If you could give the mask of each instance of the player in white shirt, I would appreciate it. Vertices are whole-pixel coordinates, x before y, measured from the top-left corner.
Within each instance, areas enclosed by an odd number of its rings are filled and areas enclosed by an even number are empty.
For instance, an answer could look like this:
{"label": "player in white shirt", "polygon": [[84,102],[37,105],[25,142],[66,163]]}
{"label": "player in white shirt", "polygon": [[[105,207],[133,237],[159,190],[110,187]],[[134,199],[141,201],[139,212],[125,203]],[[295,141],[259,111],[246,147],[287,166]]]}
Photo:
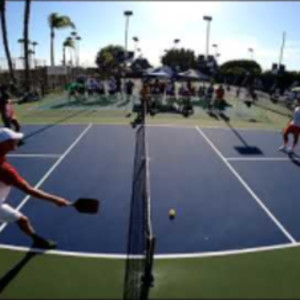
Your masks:
{"label": "player in white shirt", "polygon": [[[278,149],[281,151],[286,151],[286,150],[291,153],[293,153],[298,142],[298,140],[300,132],[300,97],[298,97],[297,100],[297,106],[295,107],[293,115],[291,120],[287,126],[283,131],[283,145]],[[290,134],[292,133],[294,137],[292,147],[288,149],[287,150],[288,140],[288,135]]]}

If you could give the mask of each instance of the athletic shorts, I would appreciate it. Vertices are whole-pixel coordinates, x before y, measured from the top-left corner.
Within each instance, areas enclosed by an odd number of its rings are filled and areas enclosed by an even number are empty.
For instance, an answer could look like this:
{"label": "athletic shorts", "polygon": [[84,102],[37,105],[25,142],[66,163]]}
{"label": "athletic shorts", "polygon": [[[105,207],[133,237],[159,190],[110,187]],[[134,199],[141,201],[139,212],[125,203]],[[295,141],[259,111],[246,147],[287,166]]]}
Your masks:
{"label": "athletic shorts", "polygon": [[18,211],[7,204],[3,203],[1,203],[0,206],[0,222],[7,223],[12,223],[17,221],[24,215]]}
{"label": "athletic shorts", "polygon": [[285,134],[289,134],[291,133],[295,135],[299,135],[300,133],[300,127],[290,124],[291,125],[289,125],[284,129],[283,133]]}

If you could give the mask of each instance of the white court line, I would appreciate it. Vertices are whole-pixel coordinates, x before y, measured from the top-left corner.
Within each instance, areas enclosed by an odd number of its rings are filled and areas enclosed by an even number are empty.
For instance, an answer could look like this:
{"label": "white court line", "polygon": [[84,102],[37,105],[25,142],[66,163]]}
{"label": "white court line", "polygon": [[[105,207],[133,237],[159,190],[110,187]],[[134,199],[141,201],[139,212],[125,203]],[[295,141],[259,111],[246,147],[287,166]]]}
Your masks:
{"label": "white court line", "polygon": [[168,124],[153,124],[149,123],[151,124],[146,124],[146,127],[160,127],[175,128],[194,128],[195,125],[184,125]]}
{"label": "white court line", "polygon": [[204,133],[200,128],[196,126],[195,128],[199,133],[206,141],[216,153],[229,169],[238,180],[244,187],[248,192],[256,201],[259,205],[265,212],[273,221],[282,232],[290,241],[290,242],[294,244],[297,242],[294,238],[285,228],[279,221],[263,203],[259,198],[239,174],[224,157],[221,153],[213,143]]}
{"label": "white court line", "polygon": [[[195,128],[195,124],[187,125],[189,124],[183,124],[167,123],[163,124],[155,123],[150,123],[145,126],[150,127],[160,127],[179,128]],[[263,131],[277,133],[281,133],[281,130],[277,129],[267,128],[248,128],[242,127],[240,128],[236,128],[237,130],[242,131]],[[227,131],[232,131],[232,129],[227,127],[214,125],[216,126],[209,126],[211,125],[205,126],[196,126],[203,129],[219,129]],[[116,123],[112,123],[110,124],[106,124],[109,125],[120,125]],[[97,124],[100,125],[104,125],[102,124]]]}
{"label": "white court line", "polygon": [[17,157],[24,158],[58,158],[62,155],[60,154],[10,154],[6,156],[9,157],[15,157],[19,158]]}
{"label": "white court line", "polygon": [[[232,255],[240,255],[244,254],[264,252],[278,250],[282,250],[299,247],[300,243],[281,244],[277,245],[248,248],[237,250],[216,251],[212,252],[188,253],[164,254],[156,254],[154,259],[177,259],[196,258],[219,257],[227,256]],[[119,259],[126,259],[128,254],[119,254],[97,253],[93,253],[77,252],[58,250],[48,250],[38,249],[21,246],[10,245],[0,244],[0,249],[7,250],[17,251],[22,252],[27,252],[29,251],[37,253],[43,253],[47,255],[52,255],[72,257],[91,258]],[[143,256],[137,255],[132,255],[131,258],[139,259]]]}
{"label": "white court line", "polygon": [[[92,126],[91,122],[85,129],[77,138],[71,145],[60,157],[48,171],[43,177],[35,186],[35,188],[39,188],[46,180],[51,174],[55,169],[69,153],[76,145],[86,133]],[[29,195],[27,195],[17,207],[17,208],[15,209],[19,211],[26,203],[31,196]],[[0,233],[4,230],[8,223],[5,223],[0,226]]]}
{"label": "white court line", "polygon": [[[229,158],[224,158],[228,161],[264,161],[291,161],[291,159],[284,157],[227,157]],[[298,160],[300,159],[296,159],[294,160]]]}

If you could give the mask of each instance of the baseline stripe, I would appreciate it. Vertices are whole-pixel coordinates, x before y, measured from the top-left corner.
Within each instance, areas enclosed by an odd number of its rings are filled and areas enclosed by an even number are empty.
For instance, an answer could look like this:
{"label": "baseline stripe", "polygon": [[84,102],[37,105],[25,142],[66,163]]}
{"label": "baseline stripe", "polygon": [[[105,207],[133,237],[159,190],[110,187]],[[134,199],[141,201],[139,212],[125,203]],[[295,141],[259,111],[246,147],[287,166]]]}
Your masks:
{"label": "baseline stripe", "polygon": [[296,244],[296,240],[295,239],[285,228],[266,206],[259,198],[244,180],[239,174],[225,158],[213,143],[205,134],[199,127],[195,126],[195,128],[198,132],[206,141],[216,153],[229,169],[240,182],[248,192],[256,201],[259,205],[283,233],[290,241],[291,243]]}
{"label": "baseline stripe", "polygon": [[[293,244],[289,243],[287,244],[282,244],[267,246],[248,248],[237,250],[216,251],[212,252],[187,253],[167,254],[156,254],[154,259],[182,259],[195,258],[218,257],[254,253],[289,249],[299,247],[300,243]],[[50,250],[36,249],[23,246],[8,245],[4,244],[0,244],[0,249],[24,252],[28,252],[29,251],[39,253],[43,253],[47,255],[53,254],[51,255],[65,256],[87,258],[94,258],[117,259],[127,259],[127,254],[119,254],[97,253],[75,252],[70,251],[58,250]],[[131,258],[135,259],[139,259],[142,257],[139,255],[132,255]]]}
{"label": "baseline stripe", "polygon": [[7,156],[7,157],[26,158],[58,158],[62,155],[60,154],[10,154],[8,155]]}

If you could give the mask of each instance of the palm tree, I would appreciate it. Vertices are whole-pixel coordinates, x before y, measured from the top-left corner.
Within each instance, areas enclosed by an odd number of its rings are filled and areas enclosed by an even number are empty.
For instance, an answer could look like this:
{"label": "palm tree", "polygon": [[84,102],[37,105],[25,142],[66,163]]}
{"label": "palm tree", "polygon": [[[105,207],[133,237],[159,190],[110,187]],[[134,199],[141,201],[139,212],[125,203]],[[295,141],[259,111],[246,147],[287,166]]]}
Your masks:
{"label": "palm tree", "polygon": [[32,63],[33,61],[32,65],[35,69],[36,67],[36,51],[35,49],[37,45],[38,47],[38,42],[34,41],[32,42],[31,43],[32,47],[33,45],[32,54]]}
{"label": "palm tree", "polygon": [[30,91],[31,80],[30,79],[30,72],[29,55],[30,57],[29,48],[29,42],[30,44],[29,37],[29,28],[30,14],[31,0],[25,0],[24,22],[23,34],[24,44],[24,54],[25,74],[25,82],[24,80],[25,86],[25,91],[28,92]]}
{"label": "palm tree", "polygon": [[77,32],[75,31],[73,31],[70,33],[73,38],[75,38],[77,36]]}
{"label": "palm tree", "polygon": [[55,33],[55,29],[60,29],[69,28],[67,27],[75,28],[75,26],[74,24],[69,17],[64,15],[60,15],[57,13],[53,13],[49,15],[48,20],[50,28],[51,36],[51,61],[51,66],[54,66],[55,64],[54,53],[54,43]]}
{"label": "palm tree", "polygon": [[75,46],[74,41],[72,38],[68,37],[68,39],[67,37],[63,43],[63,64],[65,67],[66,63],[66,48],[74,49]]}
{"label": "palm tree", "polygon": [[0,17],[1,21],[2,37],[3,43],[8,64],[11,81],[15,84],[16,84],[16,81],[14,73],[12,61],[9,47],[8,42],[8,37],[6,23],[6,2],[5,0],[1,0],[0,3]]}
{"label": "palm tree", "polygon": [[77,47],[77,51],[76,64],[78,68],[80,64],[80,41],[83,39],[79,36],[75,36],[77,37],[75,38],[77,42],[77,46],[76,49]]}

